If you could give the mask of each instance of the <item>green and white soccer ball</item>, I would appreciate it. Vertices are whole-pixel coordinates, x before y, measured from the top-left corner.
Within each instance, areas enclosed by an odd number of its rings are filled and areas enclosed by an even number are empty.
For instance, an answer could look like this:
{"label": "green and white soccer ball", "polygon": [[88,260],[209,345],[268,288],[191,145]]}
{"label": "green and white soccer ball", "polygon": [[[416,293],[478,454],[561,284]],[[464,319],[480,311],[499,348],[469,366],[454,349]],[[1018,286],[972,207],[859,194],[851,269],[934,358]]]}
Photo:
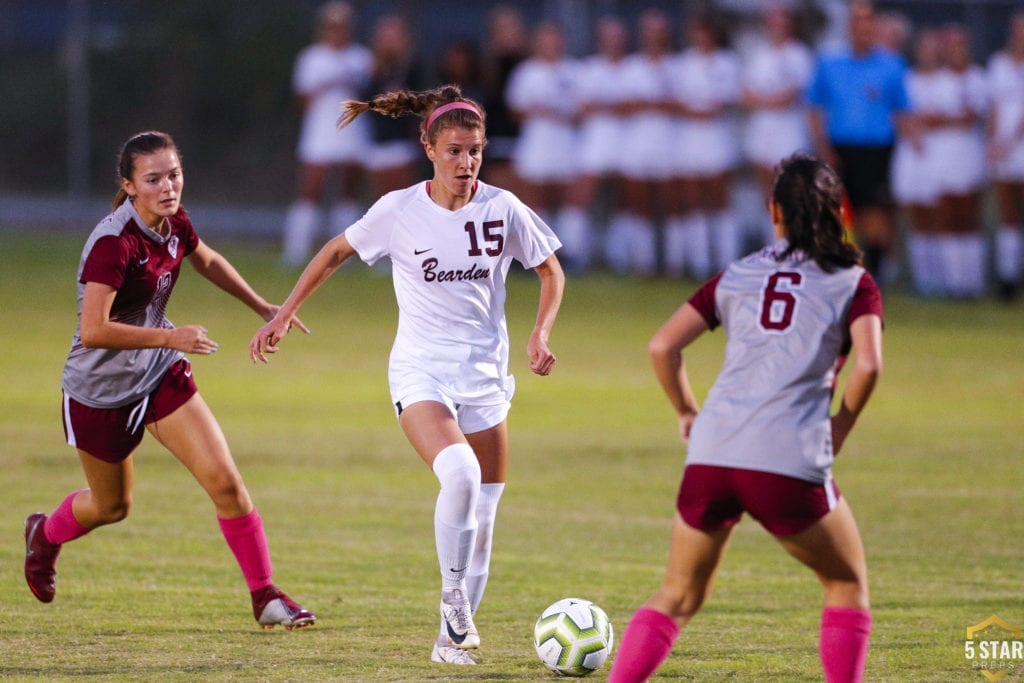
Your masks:
{"label": "green and white soccer ball", "polygon": [[611,653],[613,646],[613,628],[606,614],[599,606],[585,599],[566,598],[556,602],[543,611],[534,628],[534,644],[538,655],[545,666],[558,675],[574,677],[586,676],[602,667]]}

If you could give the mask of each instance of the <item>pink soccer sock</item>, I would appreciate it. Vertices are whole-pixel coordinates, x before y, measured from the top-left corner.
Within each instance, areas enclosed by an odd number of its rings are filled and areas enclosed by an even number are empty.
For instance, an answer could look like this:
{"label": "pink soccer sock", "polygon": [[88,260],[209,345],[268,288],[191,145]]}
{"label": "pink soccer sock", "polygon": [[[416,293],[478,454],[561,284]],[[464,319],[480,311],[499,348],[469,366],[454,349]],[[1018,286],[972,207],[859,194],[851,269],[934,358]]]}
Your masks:
{"label": "pink soccer sock", "polygon": [[258,590],[271,584],[272,567],[268,544],[265,534],[261,517],[255,508],[249,513],[237,518],[226,519],[218,518],[221,530],[240,567],[250,592]]}
{"label": "pink soccer sock", "polygon": [[608,683],[630,683],[646,681],[669,654],[679,631],[679,627],[671,617],[650,608],[641,608],[634,614],[624,633],[608,679]]}
{"label": "pink soccer sock", "polygon": [[74,498],[82,491],[74,491],[66,497],[46,520],[43,529],[46,540],[53,544],[58,545],[68,542],[89,533],[91,529],[85,527],[80,524],[73,514],[72,505]]}
{"label": "pink soccer sock", "polygon": [[819,649],[826,683],[859,683],[863,677],[872,621],[869,610],[835,607],[824,607],[822,614]]}

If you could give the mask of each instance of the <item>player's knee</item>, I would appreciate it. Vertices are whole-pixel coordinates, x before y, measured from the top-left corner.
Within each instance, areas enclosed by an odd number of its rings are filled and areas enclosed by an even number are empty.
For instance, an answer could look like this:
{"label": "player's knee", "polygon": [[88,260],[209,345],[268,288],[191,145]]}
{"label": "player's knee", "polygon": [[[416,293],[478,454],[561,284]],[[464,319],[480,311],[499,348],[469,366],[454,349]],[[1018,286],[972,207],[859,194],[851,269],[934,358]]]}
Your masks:
{"label": "player's knee", "polygon": [[119,522],[127,518],[133,502],[129,496],[122,499],[111,501],[106,501],[96,504],[96,520],[99,525],[107,525]]}
{"label": "player's knee", "polygon": [[845,607],[856,609],[868,609],[870,604],[868,585],[866,576],[856,575],[850,578],[835,580],[823,580],[825,591],[825,605]]}
{"label": "player's knee", "polygon": [[224,509],[243,508],[249,499],[248,493],[240,476],[236,472],[222,471],[213,476],[204,484],[208,493],[217,506]]}
{"label": "player's knee", "polygon": [[693,617],[702,607],[706,600],[708,592],[706,587],[669,581],[666,581],[659,589],[651,601],[658,609],[669,614],[674,618],[686,621]]}
{"label": "player's knee", "polygon": [[480,488],[481,482],[481,472],[479,463],[471,447],[466,444],[451,444],[437,454],[432,467],[443,489],[455,491],[471,495],[475,498]]}

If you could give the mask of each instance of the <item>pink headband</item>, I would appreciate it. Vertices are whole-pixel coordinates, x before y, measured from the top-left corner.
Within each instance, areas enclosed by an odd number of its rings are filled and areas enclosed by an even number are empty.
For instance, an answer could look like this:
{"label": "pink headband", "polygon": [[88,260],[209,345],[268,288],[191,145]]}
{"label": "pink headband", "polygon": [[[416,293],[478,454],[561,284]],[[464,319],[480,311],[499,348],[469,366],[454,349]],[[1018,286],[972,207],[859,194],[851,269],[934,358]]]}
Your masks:
{"label": "pink headband", "polygon": [[440,106],[434,109],[428,117],[425,126],[425,130],[429,131],[431,126],[438,117],[446,112],[458,109],[465,109],[473,112],[482,119],[481,113],[476,107],[469,103],[464,101],[455,101]]}

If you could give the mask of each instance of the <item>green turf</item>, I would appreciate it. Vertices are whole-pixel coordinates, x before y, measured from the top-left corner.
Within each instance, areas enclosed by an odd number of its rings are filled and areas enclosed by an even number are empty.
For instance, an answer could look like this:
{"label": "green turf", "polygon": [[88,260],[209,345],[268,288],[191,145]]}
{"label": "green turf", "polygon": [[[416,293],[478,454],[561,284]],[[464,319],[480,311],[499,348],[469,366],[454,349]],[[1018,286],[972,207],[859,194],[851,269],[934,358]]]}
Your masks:
{"label": "green turf", "polygon": [[[618,633],[661,578],[683,450],[676,441],[675,421],[650,372],[645,341],[692,289],[692,283],[642,282],[599,275],[570,282],[551,344],[560,361],[552,377],[538,379],[526,370],[524,343],[537,307],[534,276],[514,273],[510,283],[509,319],[518,389],[511,418],[513,460],[499,518],[491,584],[477,621],[482,634],[481,665],[469,671],[430,664],[438,585],[431,528],[436,482],[404,440],[393,419],[386,386],[386,359],[396,320],[389,277],[354,263],[335,276],[302,311],[312,336],[291,335],[269,367],[252,367],[244,349],[259,320],[186,268],[169,312],[173,322],[205,324],[222,348],[214,357],[193,359],[198,383],[229,437],[237,461],[266,522],[279,584],[322,617],[316,628],[292,632],[256,630],[242,578],[221,538],[208,501],[183,468],[148,438],[138,452],[134,509],[129,519],[68,545],[61,556],[58,598],[48,606],[34,601],[22,579],[22,519],[32,510],[50,511],[69,490],[84,483],[76,456],[63,442],[59,419],[60,371],[74,324],[74,273],[84,234],[0,235],[3,351],[0,355],[0,494],[5,503],[0,532],[0,679],[344,681],[549,680],[529,642],[533,623],[546,605],[567,595],[592,599],[606,610]],[[1024,475],[1024,307],[1000,305],[926,302],[895,293],[887,299],[886,366],[882,383],[836,466],[837,479],[858,518],[869,555],[875,624],[866,678],[873,681],[984,681],[963,657],[964,630],[992,614],[1024,627],[1024,516],[1020,509]],[[821,595],[815,580],[748,519],[738,530],[708,605],[682,634],[659,680],[820,681],[816,641]],[[272,248],[231,243],[217,245],[268,297],[283,298],[297,274],[278,269]],[[702,339],[687,356],[696,391],[704,395],[721,359],[722,335]],[[1021,678],[1022,662],[1008,680]]]}

